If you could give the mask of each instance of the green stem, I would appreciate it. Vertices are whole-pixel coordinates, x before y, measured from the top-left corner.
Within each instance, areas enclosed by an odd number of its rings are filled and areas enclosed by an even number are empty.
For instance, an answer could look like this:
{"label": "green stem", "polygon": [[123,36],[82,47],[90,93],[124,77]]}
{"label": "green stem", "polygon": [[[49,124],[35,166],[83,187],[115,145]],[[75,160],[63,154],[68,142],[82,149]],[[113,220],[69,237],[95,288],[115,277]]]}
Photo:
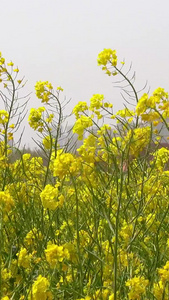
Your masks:
{"label": "green stem", "polygon": [[114,255],[114,300],[117,300],[117,278],[118,262],[117,257],[118,259],[118,243],[119,225],[119,221],[120,209],[122,197],[123,183],[123,156],[122,158],[120,174],[120,189],[118,194],[118,191],[119,187],[117,182],[117,188],[118,204],[116,216],[116,220],[115,235]]}
{"label": "green stem", "polygon": [[71,178],[72,176],[72,181],[75,189],[76,205],[76,226],[77,242],[77,250],[79,263],[79,267],[80,283],[80,293],[83,294],[83,290],[82,275],[82,266],[81,261],[80,244],[79,227],[79,201],[77,191],[77,187],[74,179],[72,175]]}
{"label": "green stem", "polygon": [[[137,104],[139,100],[138,97],[137,93],[133,85],[129,79],[120,71],[121,70],[116,67],[114,67],[117,72],[128,82],[134,93]],[[137,115],[136,122],[136,128],[138,126],[138,122],[139,118]]]}
{"label": "green stem", "polygon": [[[5,164],[8,164],[7,163],[7,159],[8,155],[7,151],[8,139],[7,135],[8,133],[8,129],[9,123],[11,116],[14,104],[15,98],[15,93],[16,91],[14,81],[10,74],[6,71],[7,74],[12,84],[12,98],[10,108],[8,113],[9,115],[8,120],[5,126],[5,134],[4,138],[5,143],[4,147],[5,157]],[[4,191],[6,183],[6,179],[7,175],[8,166],[6,165],[5,168],[4,180],[3,181],[2,191]]]}

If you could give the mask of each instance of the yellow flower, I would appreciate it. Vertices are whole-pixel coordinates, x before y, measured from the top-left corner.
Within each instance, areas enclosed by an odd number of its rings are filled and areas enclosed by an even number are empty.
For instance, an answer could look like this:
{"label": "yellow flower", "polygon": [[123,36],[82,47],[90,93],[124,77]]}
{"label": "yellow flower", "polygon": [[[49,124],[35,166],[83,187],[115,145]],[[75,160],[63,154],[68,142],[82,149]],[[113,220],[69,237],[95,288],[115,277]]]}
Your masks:
{"label": "yellow flower", "polygon": [[32,289],[32,295],[29,295],[28,299],[31,300],[45,300],[52,299],[52,296],[50,292],[48,291],[50,284],[47,278],[43,277],[41,276],[43,275],[39,275],[36,280],[33,284]]}
{"label": "yellow flower", "polygon": [[8,135],[8,141],[13,140],[13,133],[9,132]]}
{"label": "yellow flower", "polygon": [[13,66],[14,64],[12,61],[6,65],[10,66]]}
{"label": "yellow flower", "polygon": [[126,286],[129,287],[129,291],[130,290],[128,294],[130,300],[140,300],[142,295],[145,294],[147,285],[148,285],[149,281],[147,280],[143,277],[138,276],[138,277],[136,276],[132,278],[128,280],[127,279]]}
{"label": "yellow flower", "polygon": [[18,266],[21,267],[26,268],[26,269],[30,267],[32,256],[31,254],[28,254],[27,250],[25,250],[27,249],[22,247],[19,253],[17,254],[18,258]]}
{"label": "yellow flower", "polygon": [[54,117],[54,114],[49,114],[48,118],[46,118],[46,122],[49,123],[51,123]]}
{"label": "yellow flower", "polygon": [[19,71],[19,69],[17,68],[13,70],[13,71],[18,73]]}
{"label": "yellow flower", "polygon": [[163,283],[168,282],[169,282],[169,261],[167,261],[164,267],[159,269],[159,273],[161,280]]}
{"label": "yellow flower", "polygon": [[0,110],[0,124],[4,124],[8,122],[9,116],[8,112],[4,110]]}
{"label": "yellow flower", "polygon": [[167,246],[169,249],[169,239],[167,239]]}
{"label": "yellow flower", "polygon": [[50,136],[46,136],[43,140],[42,142],[45,148],[46,149],[50,149],[52,144],[52,142]]}
{"label": "yellow flower", "polygon": [[12,208],[14,205],[14,201],[11,195],[6,191],[0,191],[0,210],[7,212],[9,212]]}
{"label": "yellow flower", "polygon": [[40,107],[37,109],[33,108],[30,110],[30,114],[28,120],[29,121],[29,125],[35,130],[37,130],[41,132],[43,129],[44,124],[43,121],[42,114],[45,110],[45,108],[44,107]]}
{"label": "yellow flower", "polygon": [[33,228],[32,230],[28,232],[24,240],[25,244],[29,246],[32,245],[37,241],[42,240],[43,237],[41,232],[36,229],[38,228]]}
{"label": "yellow flower", "polygon": [[57,87],[58,92],[59,91],[63,91],[63,88],[59,86],[60,87]]}
{"label": "yellow flower", "polygon": [[118,116],[123,117],[121,118],[125,118],[129,117],[134,116],[134,111],[128,109],[128,108],[124,108],[126,109],[120,110],[115,114]]}
{"label": "yellow flower", "polygon": [[[156,298],[156,299],[160,300],[167,299],[169,295],[168,290],[168,286],[166,285],[160,280],[158,283],[154,283],[153,288],[154,295]],[[164,293],[165,291],[165,298],[163,297]]]}
{"label": "yellow flower", "polygon": [[60,150],[57,152],[57,156],[55,160],[54,158],[53,164],[53,168],[52,166],[53,171],[53,175],[56,176],[57,176],[62,179],[62,178],[66,176],[66,175],[75,174],[79,171],[79,163],[78,158],[74,157],[73,154],[69,153],[63,153],[62,150]]}
{"label": "yellow flower", "polygon": [[115,76],[119,73],[116,71],[115,71],[111,73],[113,74],[111,75]]}
{"label": "yellow flower", "polygon": [[162,98],[167,98],[168,100],[168,93],[165,92],[164,88],[159,87],[159,89],[158,87],[155,91],[154,89],[153,96],[156,96]]}
{"label": "yellow flower", "polygon": [[105,109],[106,108],[112,108],[113,106],[113,104],[106,102],[104,104]]}
{"label": "yellow flower", "polygon": [[96,110],[100,109],[102,107],[104,98],[104,95],[96,94],[94,94],[92,98],[90,100],[90,105],[89,109],[94,112]]}
{"label": "yellow flower", "polygon": [[136,112],[138,116],[145,112],[147,108],[148,94],[144,93],[143,95],[139,100],[136,107]]}
{"label": "yellow flower", "polygon": [[40,101],[43,103],[44,102],[48,103],[50,99],[51,91],[53,88],[53,86],[47,81],[43,81],[45,82],[38,81],[35,85],[36,96],[43,101]]}
{"label": "yellow flower", "polygon": [[169,160],[169,150],[166,148],[162,147],[162,148],[157,150],[153,155],[155,159],[155,165],[157,166],[158,170],[162,171],[165,166]]}
{"label": "yellow flower", "polygon": [[106,66],[108,62],[109,63],[112,62],[115,67],[117,63],[117,59],[116,50],[106,49],[103,50],[103,51],[99,53],[97,61],[98,61],[98,65],[101,65]]}
{"label": "yellow flower", "polygon": [[77,133],[79,137],[77,138],[80,140],[84,139],[83,138],[84,130],[92,126],[93,124],[93,122],[91,118],[86,116],[82,116],[84,115],[80,116],[81,117],[77,120],[76,121],[73,128],[73,133]]}
{"label": "yellow flower", "polygon": [[49,184],[47,185],[46,185],[44,189],[41,193],[40,195],[43,206],[43,207],[47,209],[48,208],[52,210],[55,210],[59,205],[59,201],[58,196],[59,192],[57,187],[54,187]]}
{"label": "yellow flower", "polygon": [[1,57],[0,58],[0,65],[3,65],[5,62],[5,58]]}
{"label": "yellow flower", "polygon": [[46,259],[48,263],[49,263],[51,268],[55,268],[57,263],[69,258],[69,253],[68,249],[63,246],[59,246],[51,243],[49,242],[46,251],[45,249]]}
{"label": "yellow flower", "polygon": [[88,110],[88,107],[86,102],[82,101],[81,101],[74,107],[73,112],[75,115],[77,120],[80,116],[80,113],[85,111]]}
{"label": "yellow flower", "polygon": [[114,293],[109,296],[109,300],[114,300]]}

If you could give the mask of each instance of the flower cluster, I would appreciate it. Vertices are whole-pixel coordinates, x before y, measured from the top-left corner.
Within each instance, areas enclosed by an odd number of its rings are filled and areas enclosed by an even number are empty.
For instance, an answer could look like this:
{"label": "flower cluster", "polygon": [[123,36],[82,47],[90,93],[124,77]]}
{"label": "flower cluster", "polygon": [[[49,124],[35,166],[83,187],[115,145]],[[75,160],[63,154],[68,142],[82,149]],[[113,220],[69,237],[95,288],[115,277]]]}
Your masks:
{"label": "flower cluster", "polygon": [[[116,50],[108,49],[104,49],[103,51],[99,53],[97,60],[98,64],[99,65],[103,66],[102,69],[103,70],[105,70],[107,75],[109,76],[114,75],[118,74],[117,73],[116,69],[117,63],[117,59]],[[108,65],[110,65],[110,66],[115,68],[115,72],[113,69],[113,72],[109,70]]]}
{"label": "flower cluster", "polygon": [[43,104],[43,102],[47,103],[49,102],[51,93],[53,89],[53,86],[47,81],[44,82],[38,81],[35,86],[35,89],[37,98],[41,99]]}
{"label": "flower cluster", "polygon": [[9,118],[9,116],[8,112],[4,110],[0,110],[0,124],[4,125],[4,124],[8,122]]}
{"label": "flower cluster", "polygon": [[53,168],[52,166],[53,171],[53,175],[60,178],[61,179],[68,175],[72,174],[73,175],[77,174],[79,170],[79,166],[78,161],[71,153],[65,153],[61,150],[59,150],[57,154],[56,160],[55,158],[53,162]]}
{"label": "flower cluster", "polygon": [[58,206],[62,206],[63,204],[64,199],[63,195],[59,195],[59,191],[58,189],[59,185],[55,184],[57,185],[54,187],[49,184],[47,185],[46,185],[44,190],[42,191],[40,195],[43,207],[47,209],[55,210]]}
{"label": "flower cluster", "polygon": [[[37,142],[41,149],[33,155],[17,150],[18,157],[12,160],[13,148],[8,145],[8,141],[19,125],[13,122],[8,106],[0,112],[0,134],[2,138],[0,142],[0,279],[0,298],[4,300],[52,300],[56,299],[85,300],[119,300],[123,299],[136,300],[165,300],[169,299],[169,173],[169,144],[160,145],[163,138],[161,125],[166,131],[166,141],[169,130],[168,118],[169,114],[168,94],[161,88],[156,89],[151,96],[145,94],[139,99],[133,85],[123,72],[123,61],[121,68],[117,68],[117,56],[115,50],[105,49],[98,55],[98,62],[109,76],[117,72],[129,84],[137,101],[134,109],[125,108],[113,113],[113,105],[105,100],[104,94],[95,94],[91,97],[89,106],[84,100],[80,102],[72,109],[76,119],[73,128],[81,142],[76,151],[67,143],[61,146],[60,138],[62,138],[64,117],[62,104],[59,98],[62,88],[58,87],[54,94],[52,85],[48,81],[36,83],[36,96],[45,103],[45,107],[31,109],[29,120],[30,125],[43,140]],[[13,68],[13,61],[6,64],[0,53],[0,79],[6,86],[8,93],[14,70],[16,76],[19,70]],[[11,74],[6,68],[11,69]]]}
{"label": "flower cluster", "polygon": [[45,249],[46,259],[48,263],[49,263],[51,268],[55,268],[57,263],[69,258],[69,251],[65,247],[56,245],[49,242],[46,251]]}
{"label": "flower cluster", "polygon": [[83,138],[84,130],[92,126],[93,124],[92,119],[90,117],[84,116],[83,115],[79,118],[78,118],[73,128],[73,133],[77,133],[79,137],[79,140],[82,140]]}
{"label": "flower cluster", "polygon": [[114,67],[115,66],[117,65],[117,59],[116,50],[108,49],[104,49],[103,51],[99,53],[97,61],[98,61],[98,65],[101,65],[106,66],[110,61]]}
{"label": "flower cluster", "polygon": [[29,269],[30,267],[32,256],[30,253],[29,255],[26,249],[27,248],[21,248],[20,252],[17,254],[18,258],[18,266],[21,267],[26,268],[24,269]]}
{"label": "flower cluster", "polygon": [[14,201],[10,194],[6,191],[0,191],[0,210],[3,211],[8,212],[12,209],[14,205]]}
{"label": "flower cluster", "polygon": [[84,102],[81,101],[74,107],[73,112],[75,115],[77,120],[80,116],[80,113],[85,111],[89,109],[88,108],[87,103],[83,101]]}
{"label": "flower cluster", "polygon": [[141,299],[142,295],[145,293],[146,289],[147,286],[149,282],[143,277],[136,277],[136,276],[130,279],[126,282],[126,286],[129,287],[130,290],[128,294],[130,300],[137,300]]}
{"label": "flower cluster", "polygon": [[45,110],[45,108],[43,107],[39,107],[38,109],[32,108],[30,112],[29,119],[28,117],[29,125],[35,130],[39,130],[37,131],[41,132],[43,131],[44,123],[42,119],[42,115]]}
{"label": "flower cluster", "polygon": [[53,298],[52,294],[49,290],[50,283],[49,283],[48,279],[44,277],[41,275],[39,275],[33,284],[31,293],[30,294],[28,298],[30,300],[39,300],[37,299],[46,300],[52,300]]}

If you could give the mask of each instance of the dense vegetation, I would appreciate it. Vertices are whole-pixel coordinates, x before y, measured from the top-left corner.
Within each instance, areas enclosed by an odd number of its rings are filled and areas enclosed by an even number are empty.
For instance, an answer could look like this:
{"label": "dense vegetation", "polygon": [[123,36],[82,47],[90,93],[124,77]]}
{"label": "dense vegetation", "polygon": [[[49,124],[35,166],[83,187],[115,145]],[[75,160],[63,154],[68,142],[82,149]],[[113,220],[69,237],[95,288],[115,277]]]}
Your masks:
{"label": "dense vegetation", "polygon": [[[25,300],[70,299],[83,300],[123,300],[127,299],[134,300],[148,299],[164,300],[169,299],[169,175],[168,167],[169,155],[168,147],[160,146],[162,135],[162,126],[168,131],[169,104],[168,95],[162,88],[157,88],[150,96],[146,93],[140,96],[134,88],[134,77],[130,78],[124,62],[117,63],[116,50],[104,49],[98,56],[98,63],[108,76],[121,76],[121,89],[127,96],[126,100],[135,104],[133,110],[126,107],[116,113],[113,112],[113,105],[104,99],[104,95],[94,94],[89,103],[80,102],[74,107],[73,112],[76,118],[73,131],[83,143],[74,154],[68,150],[68,144],[61,148],[58,142],[62,134],[62,124],[66,121],[63,112],[64,103],[60,100],[63,91],[61,87],[55,88],[48,81],[35,83],[36,96],[42,104],[38,109],[32,108],[30,112],[28,122],[42,140],[37,142],[43,157],[17,150],[17,145],[10,145],[23,119],[26,105],[25,98],[19,99],[20,88],[24,87],[23,79],[18,79],[19,71],[12,62],[6,63],[4,58],[0,54],[0,64],[1,98],[4,102],[4,109],[0,111],[0,219],[0,298],[4,300],[14,299]],[[14,154],[20,153],[14,160]],[[88,133],[84,139],[84,132]]]}

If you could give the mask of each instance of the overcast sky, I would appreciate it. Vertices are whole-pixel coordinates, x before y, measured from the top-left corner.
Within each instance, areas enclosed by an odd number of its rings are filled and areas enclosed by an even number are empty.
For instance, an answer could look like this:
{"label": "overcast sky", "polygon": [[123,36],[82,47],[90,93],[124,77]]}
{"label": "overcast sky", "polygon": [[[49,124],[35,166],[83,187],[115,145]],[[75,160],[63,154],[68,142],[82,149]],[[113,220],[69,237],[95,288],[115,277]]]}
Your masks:
{"label": "overcast sky", "polygon": [[[128,67],[132,61],[132,70],[136,72],[136,86],[141,89],[147,80],[151,91],[160,86],[169,91],[169,0],[143,0],[139,1],[129,0],[59,0],[0,0],[1,15],[0,20],[0,51],[8,61],[12,60],[20,68],[20,74],[25,76],[28,81],[25,92],[32,92],[28,108],[41,106],[40,100],[36,99],[34,92],[34,86],[37,80],[49,80],[56,87],[60,85],[64,88],[63,94],[68,99],[72,98],[68,108],[70,112],[79,101],[88,101],[94,93],[100,93],[113,103],[115,112],[123,107],[123,100],[112,82],[114,78],[107,77],[97,64],[97,54],[105,48],[116,49],[120,62],[124,58]],[[36,136],[26,124],[24,142],[32,146],[31,136]]]}

